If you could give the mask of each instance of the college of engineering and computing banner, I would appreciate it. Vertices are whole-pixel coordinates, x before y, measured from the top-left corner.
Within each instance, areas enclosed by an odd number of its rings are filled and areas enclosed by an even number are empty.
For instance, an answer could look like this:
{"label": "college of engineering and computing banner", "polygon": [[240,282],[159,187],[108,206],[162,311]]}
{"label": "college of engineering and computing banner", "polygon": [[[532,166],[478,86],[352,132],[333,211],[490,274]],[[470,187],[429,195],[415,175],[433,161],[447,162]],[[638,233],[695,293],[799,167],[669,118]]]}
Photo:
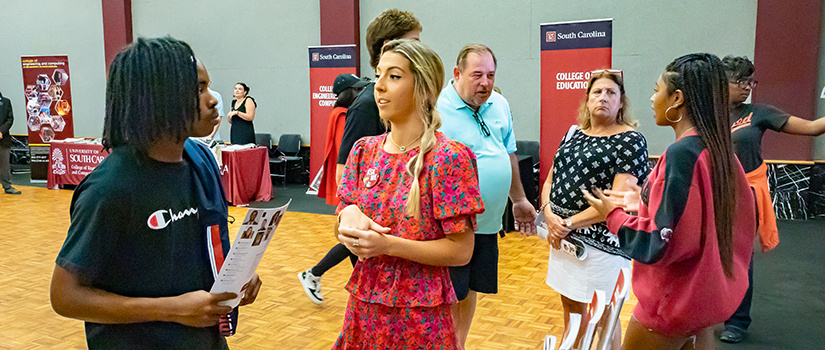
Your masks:
{"label": "college of engineering and computing banner", "polygon": [[68,56],[61,56],[22,56],[21,60],[26,103],[28,138],[31,160],[31,179],[46,181],[49,158],[49,142],[56,139],[74,138]]}
{"label": "college of engineering and computing banner", "polygon": [[357,57],[355,45],[336,45],[334,46],[317,46],[309,47],[310,103],[310,133],[311,145],[310,149],[310,179],[315,178],[324,162],[325,141],[327,136],[327,126],[330,114],[336,101],[336,96],[332,91],[334,79],[340,74],[349,73],[356,74]]}
{"label": "college of engineering and computing banner", "polygon": [[541,42],[541,130],[540,134],[541,176],[540,184],[544,182],[548,169],[552,166],[552,162],[561,140],[572,125],[577,123],[578,108],[585,96],[587,82],[590,77],[590,72],[597,69],[611,68],[612,56],[612,19],[592,20],[540,24]]}

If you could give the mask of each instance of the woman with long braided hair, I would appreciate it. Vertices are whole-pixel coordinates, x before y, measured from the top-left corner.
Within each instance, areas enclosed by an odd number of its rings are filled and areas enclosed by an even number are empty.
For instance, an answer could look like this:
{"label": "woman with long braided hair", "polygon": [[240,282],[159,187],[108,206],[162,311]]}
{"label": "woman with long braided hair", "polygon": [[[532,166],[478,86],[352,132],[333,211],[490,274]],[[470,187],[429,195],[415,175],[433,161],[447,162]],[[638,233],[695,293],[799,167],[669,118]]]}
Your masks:
{"label": "woman with long braided hair", "polygon": [[641,190],[637,216],[630,215],[596,189],[595,196],[586,193],[587,200],[606,218],[608,229],[618,236],[621,249],[634,260],[632,282],[638,302],[626,332],[624,347],[628,349],[699,349],[716,348],[711,327],[727,319],[738,306],[748,285],[747,271],[755,236],[755,202],[741,166],[734,155],[728,129],[728,84],[723,65],[717,56],[701,53],[682,56],[670,63],[658,81],[651,99],[657,125],[673,127],[677,140],[663,154]]}

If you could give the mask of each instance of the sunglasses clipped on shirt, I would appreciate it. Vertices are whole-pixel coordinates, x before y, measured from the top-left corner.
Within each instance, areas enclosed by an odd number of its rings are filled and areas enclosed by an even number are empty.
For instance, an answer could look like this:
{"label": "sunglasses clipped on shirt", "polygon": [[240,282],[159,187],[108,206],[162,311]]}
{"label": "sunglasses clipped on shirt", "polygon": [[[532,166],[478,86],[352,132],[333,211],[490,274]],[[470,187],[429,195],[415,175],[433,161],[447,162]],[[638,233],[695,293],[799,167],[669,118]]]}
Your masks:
{"label": "sunglasses clipped on shirt", "polygon": [[473,117],[474,119],[480,127],[483,135],[486,137],[488,137],[492,134],[481,116],[478,112],[479,111],[473,111]]}

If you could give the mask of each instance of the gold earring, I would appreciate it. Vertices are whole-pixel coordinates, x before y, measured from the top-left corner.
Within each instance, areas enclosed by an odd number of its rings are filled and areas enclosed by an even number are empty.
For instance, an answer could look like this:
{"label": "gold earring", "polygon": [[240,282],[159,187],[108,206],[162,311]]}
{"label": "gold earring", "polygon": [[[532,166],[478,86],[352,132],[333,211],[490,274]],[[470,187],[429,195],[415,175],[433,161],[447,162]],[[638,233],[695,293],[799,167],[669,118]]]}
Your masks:
{"label": "gold earring", "polygon": [[665,112],[665,116],[668,121],[675,124],[676,123],[680,122],[682,120],[682,116],[680,112],[679,117],[676,121],[670,119],[668,116],[668,112],[673,108],[675,108],[672,106],[670,107],[668,107]]}

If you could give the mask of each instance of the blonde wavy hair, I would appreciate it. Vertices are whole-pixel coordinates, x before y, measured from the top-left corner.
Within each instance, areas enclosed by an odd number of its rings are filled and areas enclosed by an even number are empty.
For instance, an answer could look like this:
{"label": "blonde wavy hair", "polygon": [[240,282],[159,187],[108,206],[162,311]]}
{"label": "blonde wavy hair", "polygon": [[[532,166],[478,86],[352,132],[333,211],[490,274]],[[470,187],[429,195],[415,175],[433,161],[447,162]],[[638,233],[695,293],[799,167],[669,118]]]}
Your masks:
{"label": "blonde wavy hair", "polygon": [[578,112],[578,124],[581,130],[586,130],[591,127],[590,112],[587,106],[589,98],[589,94],[595,81],[602,78],[610,79],[618,85],[621,96],[621,100],[622,106],[619,110],[616,119],[616,123],[627,125],[633,127],[637,127],[638,123],[631,114],[630,102],[625,93],[625,89],[622,75],[605,70],[598,73],[592,74],[588,82],[585,98],[580,105]]}
{"label": "blonde wavy hair", "polygon": [[405,205],[405,213],[416,218],[420,218],[420,189],[419,176],[423,166],[424,155],[435,147],[436,141],[435,132],[441,125],[441,118],[436,108],[436,103],[444,82],[444,68],[441,58],[436,52],[426,45],[414,40],[393,40],[384,45],[381,52],[382,56],[388,52],[396,53],[405,57],[409,62],[409,68],[414,78],[413,101],[419,116],[425,127],[420,144],[420,152],[407,163],[407,171],[413,178],[407,201]]}

